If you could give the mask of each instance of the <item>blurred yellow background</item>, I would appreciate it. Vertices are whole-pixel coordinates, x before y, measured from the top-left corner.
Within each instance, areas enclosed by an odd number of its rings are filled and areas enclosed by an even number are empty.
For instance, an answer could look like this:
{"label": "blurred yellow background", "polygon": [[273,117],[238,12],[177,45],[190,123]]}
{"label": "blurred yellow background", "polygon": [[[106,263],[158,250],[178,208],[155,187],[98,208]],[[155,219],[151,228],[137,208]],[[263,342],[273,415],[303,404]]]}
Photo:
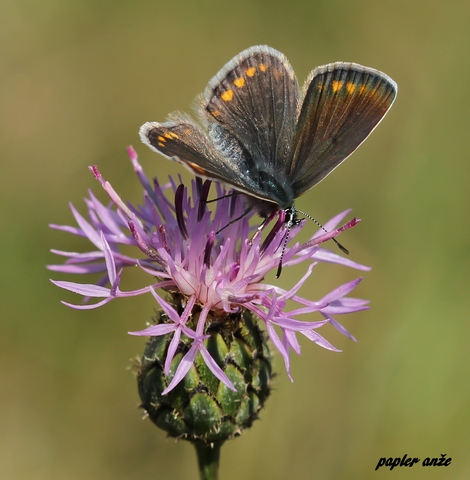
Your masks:
{"label": "blurred yellow background", "polygon": [[[62,299],[79,303],[79,297],[54,287],[47,278],[80,280],[46,271],[45,265],[59,261],[48,249],[85,251],[88,243],[48,228],[48,223],[75,224],[67,203],[71,201],[84,214],[83,198],[90,187],[104,202],[107,197],[86,167],[94,163],[125,199],[139,203],[142,193],[124,149],[133,143],[148,174],[163,179],[170,173],[190,178],[179,165],[170,163],[140,144],[137,131],[144,121],[163,121],[171,110],[191,111],[192,101],[212,77],[233,56],[250,45],[267,44],[285,53],[302,82],[315,66],[339,60],[361,63],[384,71],[400,85],[397,101],[381,125],[349,160],[296,204],[322,222],[350,206],[363,223],[340,237],[354,260],[374,267],[353,295],[371,300],[371,311],[339,318],[360,341],[353,344],[328,327],[321,332],[344,353],[336,354],[304,342],[302,356],[293,358],[293,385],[286,376],[281,358],[276,357],[276,388],[257,424],[222,448],[221,479],[438,479],[470,479],[470,347],[470,226],[469,222],[470,84],[470,3],[465,1],[295,1],[102,1],[4,0],[0,5],[0,119],[1,169],[0,378],[0,478],[5,479],[59,480],[92,479],[168,479],[197,478],[195,453],[191,445],[166,439],[165,434],[139,416],[137,386],[129,367],[143,349],[145,339],[127,336],[127,331],[143,329],[155,306],[150,296],[119,300],[95,311],[77,312],[58,303]],[[332,266],[317,269],[302,293],[315,300],[340,283],[359,277],[360,272]],[[445,454],[453,459],[450,467],[375,469],[379,458],[406,455],[424,458]],[[289,288],[305,270],[285,269],[278,284]],[[315,231],[314,225],[306,225],[306,234]]]}

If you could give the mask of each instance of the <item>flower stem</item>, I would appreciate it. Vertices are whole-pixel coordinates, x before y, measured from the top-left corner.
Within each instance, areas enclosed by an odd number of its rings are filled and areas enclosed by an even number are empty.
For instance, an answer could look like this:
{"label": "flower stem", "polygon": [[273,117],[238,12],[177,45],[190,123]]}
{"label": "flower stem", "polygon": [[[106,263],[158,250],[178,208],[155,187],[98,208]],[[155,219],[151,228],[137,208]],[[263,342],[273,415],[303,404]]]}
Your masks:
{"label": "flower stem", "polygon": [[220,451],[223,442],[217,442],[210,444],[202,442],[193,442],[196,449],[201,480],[217,480],[218,478]]}

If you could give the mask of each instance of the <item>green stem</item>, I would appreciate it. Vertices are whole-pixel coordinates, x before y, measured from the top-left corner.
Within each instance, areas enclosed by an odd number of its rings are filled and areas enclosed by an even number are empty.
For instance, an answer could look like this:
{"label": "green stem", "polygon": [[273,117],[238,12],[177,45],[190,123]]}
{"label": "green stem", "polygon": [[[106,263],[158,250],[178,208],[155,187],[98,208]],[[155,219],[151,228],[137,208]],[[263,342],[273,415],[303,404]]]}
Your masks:
{"label": "green stem", "polygon": [[223,442],[218,442],[211,444],[207,444],[203,442],[193,442],[196,449],[201,480],[218,480],[218,473],[220,454],[220,450]]}

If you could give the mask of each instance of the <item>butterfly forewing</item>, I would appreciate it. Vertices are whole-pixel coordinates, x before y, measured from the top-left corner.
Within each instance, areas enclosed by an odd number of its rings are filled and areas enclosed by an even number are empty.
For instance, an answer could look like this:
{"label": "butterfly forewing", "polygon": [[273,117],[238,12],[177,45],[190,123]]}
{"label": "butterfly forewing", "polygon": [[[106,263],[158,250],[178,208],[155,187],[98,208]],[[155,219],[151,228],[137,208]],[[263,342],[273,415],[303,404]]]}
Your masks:
{"label": "butterfly forewing", "polygon": [[298,121],[290,157],[286,165],[287,169],[286,175],[291,179],[295,197],[299,196],[319,182],[356,150],[378,124],[390,108],[396,96],[397,88],[395,82],[379,71],[355,64],[339,62],[316,68],[307,80],[305,95]]}
{"label": "butterfly forewing", "polygon": [[240,142],[247,156],[251,157],[257,168],[265,171],[274,176],[285,170],[285,163],[292,140],[299,104],[299,89],[295,75],[287,59],[279,52],[267,46],[257,46],[246,50],[230,61],[211,81],[204,94],[203,105],[203,113],[209,124],[209,132],[213,127],[217,130],[221,127]]}

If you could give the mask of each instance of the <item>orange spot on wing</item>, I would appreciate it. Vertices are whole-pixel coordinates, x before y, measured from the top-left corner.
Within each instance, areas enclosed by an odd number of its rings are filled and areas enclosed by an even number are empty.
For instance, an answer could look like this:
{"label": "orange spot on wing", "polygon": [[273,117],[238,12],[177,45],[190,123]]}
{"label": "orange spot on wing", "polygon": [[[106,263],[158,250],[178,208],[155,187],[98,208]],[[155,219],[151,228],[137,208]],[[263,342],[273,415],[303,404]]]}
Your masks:
{"label": "orange spot on wing", "polygon": [[356,89],[356,85],[352,82],[348,82],[346,85],[346,88],[349,94],[352,94]]}
{"label": "orange spot on wing", "polygon": [[187,164],[195,173],[203,176],[207,175],[207,172],[202,168],[198,165],[194,163],[188,162]]}
{"label": "orange spot on wing", "polygon": [[333,80],[331,85],[332,87],[333,92],[337,92],[338,91],[343,87],[344,83],[344,81]]}
{"label": "orange spot on wing", "polygon": [[256,72],[256,68],[255,67],[251,67],[249,68],[245,71],[248,77],[252,77],[254,76]]}
{"label": "orange spot on wing", "polygon": [[225,102],[230,101],[233,99],[233,90],[229,89],[230,90],[226,90],[221,96],[222,100],[227,101]]}
{"label": "orange spot on wing", "polygon": [[268,68],[268,66],[264,64],[260,64],[259,67],[259,69],[263,72],[265,72]]}
{"label": "orange spot on wing", "polygon": [[242,77],[236,78],[233,82],[236,87],[240,88],[244,87],[245,83],[245,79]]}

